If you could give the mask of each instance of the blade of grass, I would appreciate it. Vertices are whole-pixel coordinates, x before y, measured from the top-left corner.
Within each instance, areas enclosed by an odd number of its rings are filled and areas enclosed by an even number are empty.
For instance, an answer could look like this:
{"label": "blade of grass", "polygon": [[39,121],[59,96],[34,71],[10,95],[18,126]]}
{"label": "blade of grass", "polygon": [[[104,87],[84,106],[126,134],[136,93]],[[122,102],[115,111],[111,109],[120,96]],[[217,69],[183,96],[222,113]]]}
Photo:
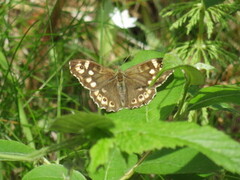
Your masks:
{"label": "blade of grass", "polygon": [[22,93],[20,89],[16,89],[18,90],[18,107],[19,117],[21,125],[22,131],[26,138],[29,144],[29,146],[35,149],[35,145],[33,139],[32,133],[30,127],[30,125],[27,118],[26,114],[24,110],[22,99]]}

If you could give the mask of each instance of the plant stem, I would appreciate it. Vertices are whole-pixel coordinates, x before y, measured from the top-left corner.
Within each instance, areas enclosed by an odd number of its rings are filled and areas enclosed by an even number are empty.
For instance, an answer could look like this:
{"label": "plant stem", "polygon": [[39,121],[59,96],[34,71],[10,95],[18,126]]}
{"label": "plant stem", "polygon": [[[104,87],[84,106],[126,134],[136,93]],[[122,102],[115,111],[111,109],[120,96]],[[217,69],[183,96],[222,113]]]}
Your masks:
{"label": "plant stem", "polygon": [[152,151],[148,151],[144,153],[140,159],[128,172],[124,174],[124,176],[119,179],[121,180],[126,180],[130,178],[134,173],[135,168],[137,168],[144,160],[151,152]]}
{"label": "plant stem", "polygon": [[203,0],[201,0],[200,18],[199,21],[198,28],[197,43],[197,56],[199,61],[201,62],[202,57],[202,53],[201,49],[203,48],[204,40],[204,24],[205,10],[205,6]]}

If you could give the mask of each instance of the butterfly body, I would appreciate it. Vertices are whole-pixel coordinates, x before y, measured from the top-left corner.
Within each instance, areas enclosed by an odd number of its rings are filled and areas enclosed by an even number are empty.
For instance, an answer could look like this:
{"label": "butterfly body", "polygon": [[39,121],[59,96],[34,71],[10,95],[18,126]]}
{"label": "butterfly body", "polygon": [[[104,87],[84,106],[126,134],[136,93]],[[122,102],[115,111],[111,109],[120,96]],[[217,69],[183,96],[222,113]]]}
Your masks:
{"label": "butterfly body", "polygon": [[99,108],[106,109],[106,111],[111,111],[115,112],[120,110],[124,108],[132,109],[133,108],[137,108],[149,103],[156,94],[156,89],[172,72],[167,72],[161,76],[162,78],[159,83],[149,87],[151,82],[156,76],[159,71],[162,67],[162,59],[154,59],[132,67],[124,71],[120,70],[116,72],[109,68],[104,67],[92,61],[79,59],[81,60],[74,60],[70,61],[70,69],[71,73],[75,76],[84,87],[90,90],[90,96]]}

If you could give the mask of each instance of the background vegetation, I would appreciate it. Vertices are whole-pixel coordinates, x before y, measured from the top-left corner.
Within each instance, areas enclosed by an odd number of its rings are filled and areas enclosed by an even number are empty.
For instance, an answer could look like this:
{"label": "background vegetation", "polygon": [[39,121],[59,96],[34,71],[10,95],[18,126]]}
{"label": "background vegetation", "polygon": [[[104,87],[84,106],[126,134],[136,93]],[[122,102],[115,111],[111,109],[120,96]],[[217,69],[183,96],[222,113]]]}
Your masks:
{"label": "background vegetation", "polygon": [[[240,179],[240,90],[239,86],[240,76],[240,63],[239,59],[240,45],[239,11],[240,5],[238,1],[209,0],[183,1],[150,0],[126,1],[63,0],[49,1],[8,0],[0,2],[0,139],[0,179],[79,179],[145,179]],[[105,66],[120,66],[124,69],[149,59],[164,56],[165,70],[174,69],[174,74],[158,90],[157,95],[150,104],[139,109],[125,110],[115,113],[106,113],[97,109],[96,105],[90,100],[88,93],[69,72],[68,62],[73,59],[91,59]],[[120,21],[131,23],[129,27],[120,27],[112,17],[117,8],[121,12],[128,9],[131,18],[136,18],[135,24],[130,22],[135,19],[127,19],[122,13]]]}

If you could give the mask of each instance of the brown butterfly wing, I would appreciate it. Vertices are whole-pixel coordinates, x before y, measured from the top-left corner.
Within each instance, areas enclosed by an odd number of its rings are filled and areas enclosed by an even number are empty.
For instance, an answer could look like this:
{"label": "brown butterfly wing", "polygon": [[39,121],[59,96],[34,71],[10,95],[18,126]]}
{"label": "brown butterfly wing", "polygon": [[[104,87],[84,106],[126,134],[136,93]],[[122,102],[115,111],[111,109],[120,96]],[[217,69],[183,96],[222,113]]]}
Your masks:
{"label": "brown butterfly wing", "polygon": [[115,112],[120,110],[121,108],[122,110],[122,106],[118,90],[117,85],[117,79],[112,79],[114,80],[110,81],[100,88],[98,90],[90,91],[90,96],[98,106],[99,108],[104,109],[109,112],[111,111]]}
{"label": "brown butterfly wing", "polygon": [[71,72],[79,81],[81,85],[90,90],[90,96],[93,100],[98,106],[100,108],[105,109],[108,111],[117,111],[122,108],[118,94],[117,84],[116,73],[112,69],[106,68],[92,61],[87,60],[83,60],[79,59],[81,60],[73,60],[69,62]]}
{"label": "brown butterfly wing", "polygon": [[127,100],[126,107],[129,108],[137,108],[147,104],[153,99],[156,93],[156,87],[160,86],[168,77],[173,72],[171,71],[167,71],[162,74],[158,79],[154,85],[150,87],[149,86],[153,79],[155,79],[157,74],[162,68],[162,59],[153,59],[151,60],[143,63],[132,67],[126,70],[125,73],[126,79],[125,81],[127,89],[127,94],[126,96]]}
{"label": "brown butterfly wing", "polygon": [[115,72],[111,69],[104,67],[92,61],[87,60],[83,60],[79,59],[81,60],[73,60],[69,62],[69,65],[71,73],[78,79],[81,84],[81,85],[90,90],[93,90],[98,89],[106,83],[107,83],[107,80],[111,80],[114,76]]}

